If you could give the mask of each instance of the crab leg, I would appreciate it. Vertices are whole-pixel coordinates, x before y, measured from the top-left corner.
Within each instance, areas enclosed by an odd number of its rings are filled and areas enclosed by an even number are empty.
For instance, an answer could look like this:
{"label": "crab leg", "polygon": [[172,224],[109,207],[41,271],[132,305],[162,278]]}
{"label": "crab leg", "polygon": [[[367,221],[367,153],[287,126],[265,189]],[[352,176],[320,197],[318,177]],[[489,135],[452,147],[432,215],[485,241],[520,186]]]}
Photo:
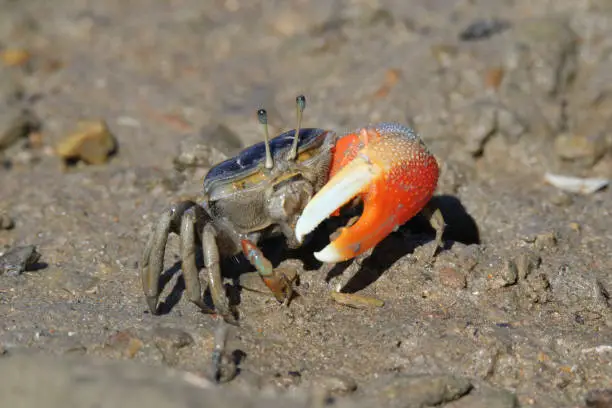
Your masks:
{"label": "crab leg", "polygon": [[241,242],[244,255],[257,271],[265,284],[272,292],[277,300],[282,303],[289,302],[293,295],[293,282],[281,271],[274,269],[272,264],[264,255],[260,249],[250,240],[244,239]]}
{"label": "crab leg", "polygon": [[314,254],[322,262],[335,263],[351,259],[374,247],[388,235],[422,210],[431,198],[436,188],[439,174],[439,168],[436,160],[412,129],[398,124],[383,123],[361,129],[357,132],[348,134],[341,138],[336,145],[329,181],[313,198],[305,208],[296,225],[296,237],[300,242],[324,220],[331,215],[337,215],[340,208],[357,197],[362,198],[364,205],[363,213],[354,225],[341,230],[339,236],[321,251]]}

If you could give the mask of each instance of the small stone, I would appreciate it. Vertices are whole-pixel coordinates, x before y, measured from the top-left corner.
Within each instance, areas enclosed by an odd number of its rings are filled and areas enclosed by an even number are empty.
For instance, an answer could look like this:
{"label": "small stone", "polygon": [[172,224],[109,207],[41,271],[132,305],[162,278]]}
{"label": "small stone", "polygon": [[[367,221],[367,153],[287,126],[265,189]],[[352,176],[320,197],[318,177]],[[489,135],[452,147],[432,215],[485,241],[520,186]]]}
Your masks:
{"label": "small stone", "polygon": [[[462,247],[457,254],[459,263],[461,269],[468,272],[473,270],[479,263],[482,256],[482,247],[476,244],[473,244]],[[454,245],[453,248],[455,247],[460,247],[460,245]]]}
{"label": "small stone", "polygon": [[456,269],[452,267],[443,267],[439,272],[438,277],[441,284],[448,287],[455,289],[462,289],[466,288],[467,284],[466,276],[462,273]]}
{"label": "small stone", "polygon": [[209,168],[232,156],[236,155],[243,147],[241,140],[236,133],[223,124],[202,127],[198,134],[188,136],[179,143],[178,153],[173,160],[174,167],[179,171],[184,171],[190,168]]}
{"label": "small stone", "polygon": [[501,272],[501,276],[504,282],[505,286],[509,286],[515,284],[518,279],[518,273],[517,268],[514,262],[508,259],[504,264],[504,266]]}
{"label": "small stone", "polygon": [[61,157],[64,161],[81,160],[87,164],[99,165],[105,163],[111,154],[116,150],[117,146],[115,138],[111,133],[104,121],[97,120],[95,121],[88,121],[79,123],[75,132],[66,137],[57,145],[55,150],[57,155]]}
{"label": "small stone", "polygon": [[181,172],[189,168],[209,168],[222,161],[228,158],[228,157],[213,147],[199,143],[192,138],[190,138],[180,143],[180,152],[173,160],[174,169]]}
{"label": "small stone", "polygon": [[490,275],[489,287],[492,289],[498,289],[504,287],[511,286],[517,283],[518,279],[518,273],[517,268],[513,260],[505,260],[502,267],[497,273]]}
{"label": "small stone", "polygon": [[576,74],[578,63],[578,52],[579,36],[573,31],[567,18],[554,16],[549,17],[526,19],[514,23],[512,29],[502,35],[511,41],[507,46],[503,46],[506,60],[506,77],[504,81],[504,89],[519,90],[531,96],[539,94],[550,97],[561,94],[568,88]]}
{"label": "small stone", "polygon": [[486,143],[495,133],[497,129],[497,108],[489,104],[473,104],[457,117],[455,126],[465,140],[464,150],[475,157],[482,155]]}
{"label": "small stone", "polygon": [[469,379],[462,377],[447,375],[408,375],[396,377],[392,380],[390,385],[383,386],[380,391],[380,396],[385,398],[391,400],[389,405],[383,403],[382,405],[394,407],[411,407],[432,406],[441,405],[458,399],[467,394],[473,387]]}
{"label": "small stone", "polygon": [[50,287],[63,290],[76,296],[92,291],[98,286],[100,280],[101,279],[84,271],[74,270],[66,268],[51,268],[46,274]]}
{"label": "small stone", "polygon": [[352,378],[334,375],[329,376],[320,376],[315,378],[310,381],[311,386],[325,393],[329,397],[347,396],[357,390],[357,383]]}
{"label": "small stone", "polygon": [[498,130],[509,142],[513,143],[517,142],[520,137],[527,132],[527,127],[519,118],[515,113],[508,110],[504,108],[499,108],[497,111],[497,124]]}
{"label": "small stone", "polygon": [[0,53],[0,59],[4,65],[9,67],[20,66],[24,64],[30,60],[30,53],[26,50],[19,48],[10,48],[5,50]]}
{"label": "small stone", "polygon": [[547,303],[550,299],[550,283],[547,276],[542,273],[538,274],[535,274],[528,277],[525,284],[521,286],[523,296],[527,299],[532,303],[541,303],[539,304]]}
{"label": "small stone", "polygon": [[385,77],[382,84],[378,90],[374,94],[374,98],[382,98],[386,97],[397,83],[401,77],[402,73],[400,69],[394,68],[396,69],[390,69],[386,71]]}
{"label": "small stone", "polygon": [[478,392],[471,393],[445,406],[447,408],[516,408],[519,406],[517,396],[511,392],[501,389],[493,389],[488,387],[480,386]]}
{"label": "small stone", "polygon": [[555,247],[557,243],[556,236],[555,232],[547,232],[536,235],[535,242],[534,244],[537,249],[542,250],[547,248],[551,248]]}
{"label": "small stone", "polygon": [[105,344],[103,349],[107,351],[112,351],[122,357],[131,359],[135,357],[144,344],[139,338],[126,329],[125,331],[120,331],[110,336]]}
{"label": "small stone", "polygon": [[0,230],[9,230],[15,227],[13,226],[15,225],[13,220],[8,214],[0,212]]}
{"label": "small stone", "polygon": [[317,7],[304,7],[292,5],[293,6],[275,7],[275,17],[272,19],[271,28],[274,32],[283,36],[288,37],[315,32],[326,24],[328,24],[334,19],[335,7],[330,3],[322,3]]}
{"label": "small stone", "polygon": [[532,271],[538,268],[541,262],[541,258],[533,253],[520,253],[515,260],[516,269],[518,274],[518,277],[522,280],[526,279],[530,275]]}
{"label": "small stone", "polygon": [[593,390],[588,392],[585,398],[586,407],[591,408],[612,408],[612,388],[607,389]]}
{"label": "small stone", "polygon": [[7,110],[3,107],[0,112],[0,125],[4,126],[3,123],[8,123],[4,129],[0,129],[0,151],[4,150],[21,139],[27,137],[31,132],[38,131],[41,125],[40,121],[36,115],[27,109],[18,109],[17,111]]}
{"label": "small stone", "polygon": [[562,207],[566,207],[570,206],[573,202],[573,200],[572,196],[568,193],[564,191],[556,190],[550,195],[549,199],[552,204]]}
{"label": "small stone", "polygon": [[333,291],[330,294],[332,298],[336,303],[353,308],[358,309],[380,308],[384,306],[384,301],[373,297],[365,296],[353,293],[345,293]]}
{"label": "small stone", "polygon": [[176,364],[178,360],[177,351],[182,348],[194,344],[194,339],[190,334],[182,330],[168,327],[159,327],[153,330],[153,339],[156,346],[162,354],[165,362],[170,365]]}
{"label": "small stone", "polygon": [[504,69],[501,67],[496,67],[486,71],[485,76],[484,82],[486,87],[497,90],[502,82],[504,74]]}
{"label": "small stone", "polygon": [[38,261],[41,255],[36,251],[36,247],[32,245],[27,246],[22,246],[13,248],[1,256],[0,257],[0,275],[4,274],[8,276],[16,276],[21,274]]}
{"label": "small stone", "polygon": [[295,387],[300,385],[302,380],[300,372],[294,371],[290,371],[286,372],[278,372],[268,378],[264,379],[264,383],[269,384],[281,389],[286,389],[291,387]]}
{"label": "small stone", "polygon": [[430,49],[431,53],[438,63],[442,66],[447,67],[451,65],[452,61],[458,54],[458,50],[456,46],[447,44],[435,44]]}
{"label": "small stone", "polygon": [[578,163],[586,167],[591,167],[603,157],[608,148],[604,132],[596,132],[591,134],[587,133],[565,134],[559,135],[555,140],[555,152],[559,158]]}
{"label": "small stone", "polygon": [[510,23],[508,21],[496,19],[490,20],[476,20],[466,27],[459,35],[459,39],[463,41],[474,41],[487,39],[494,35],[506,30],[510,27]]}

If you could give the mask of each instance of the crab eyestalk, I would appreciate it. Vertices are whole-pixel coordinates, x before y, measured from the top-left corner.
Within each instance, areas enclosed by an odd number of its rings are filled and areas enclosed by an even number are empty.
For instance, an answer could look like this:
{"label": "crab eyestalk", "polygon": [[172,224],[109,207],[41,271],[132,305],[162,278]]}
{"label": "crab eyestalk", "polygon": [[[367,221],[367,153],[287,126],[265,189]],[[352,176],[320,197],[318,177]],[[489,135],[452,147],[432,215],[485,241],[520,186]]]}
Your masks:
{"label": "crab eyestalk", "polygon": [[306,105],[306,100],[303,95],[299,95],[296,99],[296,106],[297,126],[296,126],[294,138],[291,150],[289,156],[289,160],[294,160],[297,158],[299,139],[299,135],[301,127],[302,115]]}
{"label": "crab eyestalk", "polygon": [[295,228],[296,237],[300,242],[324,220],[331,215],[337,215],[339,209],[356,197],[362,198],[364,205],[363,213],[355,224],[340,230],[339,234],[327,247],[314,255],[319,261],[333,263],[344,261],[360,255],[376,245],[397,228],[421,211],[430,200],[436,188],[439,175],[439,168],[436,160],[412,129],[398,124],[383,123],[373,126],[364,128],[355,133],[348,134],[341,138],[336,145],[329,181],[313,198],[304,209]]}
{"label": "crab eyestalk", "polygon": [[265,169],[272,169],[274,166],[274,162],[271,154],[269,142],[269,134],[268,127],[267,112],[263,109],[259,109],[257,113],[259,121],[263,128],[265,143],[266,154],[265,165]]}

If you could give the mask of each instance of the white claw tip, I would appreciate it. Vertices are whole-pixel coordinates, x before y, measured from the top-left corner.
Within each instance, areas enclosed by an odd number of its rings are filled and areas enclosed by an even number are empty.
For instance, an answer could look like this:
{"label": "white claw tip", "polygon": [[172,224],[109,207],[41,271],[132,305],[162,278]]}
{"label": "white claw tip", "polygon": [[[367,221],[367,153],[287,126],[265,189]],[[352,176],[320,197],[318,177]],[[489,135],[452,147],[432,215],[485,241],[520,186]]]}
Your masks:
{"label": "white claw tip", "polygon": [[314,253],[315,258],[320,261],[326,263],[336,263],[341,262],[345,260],[339,252],[330,244],[322,250],[318,252]]}

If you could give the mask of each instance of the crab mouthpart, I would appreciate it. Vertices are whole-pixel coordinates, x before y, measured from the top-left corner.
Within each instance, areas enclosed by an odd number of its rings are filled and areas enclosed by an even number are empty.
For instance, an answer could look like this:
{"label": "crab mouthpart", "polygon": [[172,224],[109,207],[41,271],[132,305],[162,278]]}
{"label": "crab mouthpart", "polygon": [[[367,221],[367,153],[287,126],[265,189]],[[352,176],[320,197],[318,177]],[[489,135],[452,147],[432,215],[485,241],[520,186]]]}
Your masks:
{"label": "crab mouthpart", "polygon": [[381,125],[362,129],[358,134],[350,134],[336,146],[341,148],[335,153],[339,159],[333,164],[330,181],[313,197],[305,208],[296,225],[295,232],[297,238],[300,242],[322,222],[331,215],[337,215],[340,208],[356,197],[363,201],[363,213],[354,224],[339,230],[339,235],[322,250],[313,255],[322,262],[333,263],[345,261],[355,257],[374,247],[397,228],[418,213],[431,198],[436,187],[439,173],[437,162],[411,130],[402,126]]}

